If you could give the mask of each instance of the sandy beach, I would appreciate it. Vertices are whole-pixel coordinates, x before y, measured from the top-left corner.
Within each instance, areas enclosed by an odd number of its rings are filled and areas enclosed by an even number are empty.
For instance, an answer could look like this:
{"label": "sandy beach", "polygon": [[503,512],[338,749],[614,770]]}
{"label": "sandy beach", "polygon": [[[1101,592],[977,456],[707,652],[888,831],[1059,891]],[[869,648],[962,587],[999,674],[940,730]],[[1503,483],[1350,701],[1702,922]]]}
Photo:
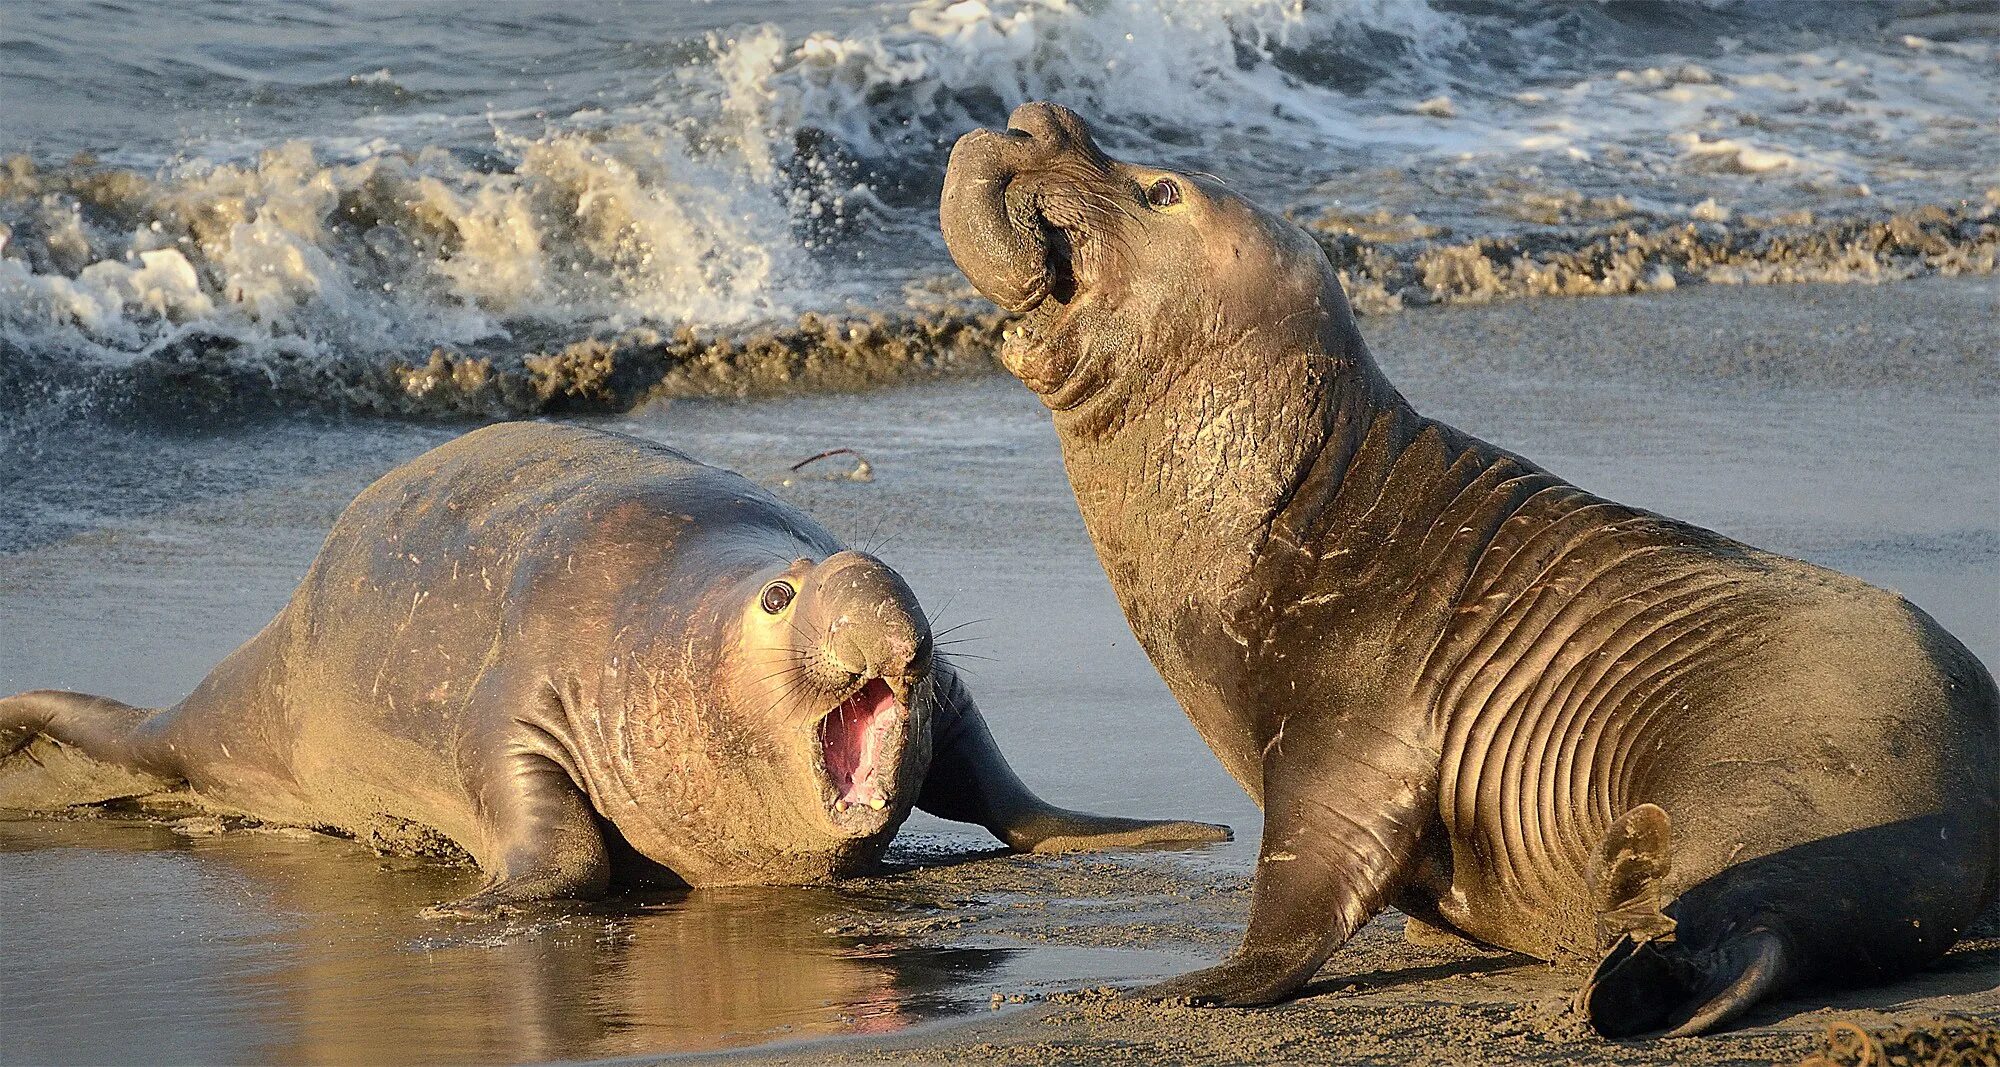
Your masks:
{"label": "sandy beach", "polygon": [[[867,392],[742,402],[682,400],[592,422],[659,439],[762,480],[905,573],[941,627],[970,622],[964,665],[1001,742],[1027,781],[1054,800],[1107,811],[1225,821],[1238,840],[1200,851],[1039,858],[1002,855],[979,833],[920,816],[906,827],[884,875],[825,889],[669,896],[570,906],[492,924],[420,922],[415,909],[469,886],[473,873],[374,855],[350,842],[188,818],[0,823],[0,928],[36,932],[38,950],[0,973],[0,1062],[213,1061],[361,1062],[423,1045],[435,1062],[575,1060],[731,1053],[752,1062],[1796,1063],[1835,1019],[1882,1027],[1952,1013],[2000,1022],[2000,931],[1989,924],[1927,975],[1881,990],[1811,993],[1759,1010],[1744,1027],[1709,1039],[1607,1043],[1588,1034],[1564,1006],[1582,971],[1473,947],[1407,945],[1390,913],[1335,956],[1300,1001],[1266,1011],[1197,1010],[1132,1003],[1109,993],[1220,958],[1240,936],[1259,816],[1196,737],[1130,637],[1084,535],[1043,411],[1011,378],[975,374]],[[1536,459],[1577,484],[1901,590],[1991,663],[2000,662],[2000,492],[1990,470],[2000,447],[2000,283],[1989,277],[1864,286],[1712,287],[1633,297],[1527,301],[1369,318],[1362,326],[1386,371],[1418,408]],[[35,431],[0,481],[0,690],[61,685],[145,703],[171,703],[281,606],[335,514],[370,478],[461,429],[385,420],[242,420]],[[790,463],[835,446],[866,455],[873,480],[846,480],[825,463],[788,475]]]}

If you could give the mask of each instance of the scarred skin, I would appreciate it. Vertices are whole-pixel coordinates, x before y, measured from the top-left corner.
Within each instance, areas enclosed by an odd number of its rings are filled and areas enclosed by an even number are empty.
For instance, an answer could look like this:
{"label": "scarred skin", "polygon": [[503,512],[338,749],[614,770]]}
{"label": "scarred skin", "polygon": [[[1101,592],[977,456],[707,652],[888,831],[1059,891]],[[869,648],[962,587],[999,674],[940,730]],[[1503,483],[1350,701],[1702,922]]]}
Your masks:
{"label": "scarred skin", "polygon": [[1392,904],[1430,928],[1539,956],[1599,959],[1577,1005],[1603,1034],[1707,1031],[1763,999],[1806,984],[1878,982],[1935,960],[1994,895],[2000,848],[2000,712],[1990,674],[1956,639],[1903,599],[1845,576],[1583,492],[1527,461],[1416,412],[1382,376],[1360,337],[1335,273],[1311,236],[1211,179],[1110,160],[1067,109],[1033,103],[1014,112],[1007,132],[973,131],[954,147],[941,208],[947,245],[973,285],[1022,317],[1005,337],[1001,361],[1050,407],[1080,511],[1134,633],[1220,761],[1264,809],[1266,820],[1246,940],[1231,959],[1149,991],[1209,1004],[1260,1005],[1292,995],[1363,922]]}
{"label": "scarred skin", "polygon": [[[1224,839],[1224,827],[1092,816],[1056,808],[1033,796],[1007,765],[957,674],[934,657],[928,622],[910,589],[888,566],[843,546],[808,517],[739,477],[648,442],[588,429],[519,422],[484,428],[439,447],[374,482],[343,514],[287,607],[176,706],[155,712],[80,694],[38,690],[0,701],[0,807],[40,809],[184,787],[208,805],[269,821],[352,834],[391,848],[433,848],[444,838],[476,859],[489,881],[450,910],[473,911],[537,899],[598,896],[616,881],[676,880],[693,885],[810,883],[869,870],[914,805],[945,818],[981,824],[1015,849],[1054,850]],[[819,724],[846,697],[878,693],[887,688],[877,803],[840,803],[823,759]]]}

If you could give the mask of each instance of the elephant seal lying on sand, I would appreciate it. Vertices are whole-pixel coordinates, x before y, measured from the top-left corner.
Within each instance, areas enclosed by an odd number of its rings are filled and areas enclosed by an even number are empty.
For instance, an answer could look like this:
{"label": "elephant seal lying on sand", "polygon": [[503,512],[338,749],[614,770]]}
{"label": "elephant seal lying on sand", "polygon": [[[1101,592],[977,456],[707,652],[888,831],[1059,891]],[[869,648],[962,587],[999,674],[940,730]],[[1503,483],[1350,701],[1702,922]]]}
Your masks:
{"label": "elephant seal lying on sand", "polygon": [[1050,407],[1080,510],[1134,633],[1221,761],[1266,811],[1246,941],[1230,960],[1149,991],[1208,1003],[1258,1005],[1293,994],[1358,927],[1387,905],[1494,945],[1546,958],[1575,953],[1600,959],[1578,1003],[1602,1034],[1700,1033],[1799,983],[1877,981],[1934,961],[1993,896],[2000,857],[2000,720],[1992,678],[1961,644],[1908,602],[1858,581],[1578,490],[1529,462],[1414,412],[1372,363],[1331,265],[1310,236],[1210,179],[1119,162],[1104,156],[1074,113],[1035,103],[1015,111],[1007,132],[973,131],[955,145],[942,198],[942,226],[955,262],[985,295],[1023,316],[1004,342],[1002,361]]}
{"label": "elephant seal lying on sand", "polygon": [[187,786],[202,802],[262,819],[421,847],[443,837],[472,855],[490,879],[463,907],[603,893],[612,875],[666,871],[692,885],[811,882],[861,871],[877,860],[912,807],[987,827],[1014,849],[1053,850],[1226,838],[1221,826],[1088,816],[1037,799],[1010,770],[958,676],[935,656],[927,619],[904,580],[877,559],[844,547],[808,517],[737,476],[625,435],[521,422],[470,432],[383,476],[346,508],[287,607],[177,706],[156,712],[69,692],[30,692],[0,701],[0,807],[41,809]]}

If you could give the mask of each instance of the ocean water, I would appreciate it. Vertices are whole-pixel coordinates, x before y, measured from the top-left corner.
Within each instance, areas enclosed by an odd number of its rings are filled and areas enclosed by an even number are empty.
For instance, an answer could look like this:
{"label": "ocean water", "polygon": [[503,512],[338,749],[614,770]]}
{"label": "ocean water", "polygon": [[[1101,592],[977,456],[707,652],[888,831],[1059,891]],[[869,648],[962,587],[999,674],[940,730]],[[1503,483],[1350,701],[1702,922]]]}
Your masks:
{"label": "ocean water", "polygon": [[[438,3],[74,0],[0,7],[0,431],[164,398],[168,406],[263,391],[294,404],[390,409],[440,380],[392,369],[491,360],[496,373],[588,343],[680,345],[653,362],[683,360],[815,313],[835,319],[962,319],[977,312],[936,237],[935,198],[949,144],[1028,99],[1056,99],[1091,118],[1114,153],[1214,172],[1340,241],[1398,248],[1387,276],[1357,259],[1351,287],[1365,312],[1436,299],[1657,288],[1693,281],[1822,279],[1992,270],[2000,180],[2000,11],[1987,0],[1854,4],[1759,0],[1541,5],[1515,0],[769,0]],[[1510,249],[1624,240],[1629,233],[1669,234],[1648,247],[1728,246],[1719,260],[1661,255],[1579,280],[1509,264]],[[1932,242],[1898,259],[1837,226],[1929,209]],[[1824,248],[1796,267],[1801,226]],[[535,409],[511,393],[486,405],[503,413]]]}

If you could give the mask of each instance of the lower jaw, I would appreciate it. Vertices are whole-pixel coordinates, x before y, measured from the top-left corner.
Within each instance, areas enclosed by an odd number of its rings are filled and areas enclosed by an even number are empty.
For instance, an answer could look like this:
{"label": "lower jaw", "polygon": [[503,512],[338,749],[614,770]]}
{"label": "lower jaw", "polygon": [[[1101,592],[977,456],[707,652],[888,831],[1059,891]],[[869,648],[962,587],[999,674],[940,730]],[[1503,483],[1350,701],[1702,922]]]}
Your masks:
{"label": "lower jaw", "polygon": [[1056,356],[1047,346],[1048,336],[1044,330],[1024,330],[1003,339],[999,354],[1002,365],[1033,392],[1045,396],[1058,392],[1072,376],[1075,368],[1075,359]]}
{"label": "lower jaw", "polygon": [[833,801],[825,807],[836,823],[860,825],[887,813],[890,808],[888,797],[877,797],[868,801]]}
{"label": "lower jaw", "polygon": [[903,745],[892,740],[888,746],[894,750],[881,753],[874,779],[849,788],[845,794],[829,780],[822,779],[823,814],[830,824],[843,835],[863,837],[878,833],[883,827],[898,822],[907,804],[903,803],[897,770],[901,763]]}
{"label": "lower jaw", "polygon": [[899,739],[887,739],[883,747],[889,750],[878,753],[873,772],[859,783],[843,787],[826,777],[820,779],[822,811],[825,818],[835,829],[845,835],[866,836],[875,833],[898,818],[899,809],[903,807],[898,770],[902,762],[903,746]]}
{"label": "lower jaw", "polygon": [[857,815],[862,812],[879,812],[885,810],[889,805],[886,797],[879,794],[865,801],[858,799],[851,800],[843,799],[832,802],[829,807],[836,815],[845,816],[851,814]]}
{"label": "lower jaw", "polygon": [[792,843],[780,849],[736,857],[730,864],[693,869],[680,875],[692,886],[700,887],[813,885],[875,873],[891,838],[878,832],[870,834],[846,834],[834,839]]}
{"label": "lower jaw", "polygon": [[880,809],[867,806],[850,806],[842,811],[833,804],[828,804],[825,809],[826,818],[839,836],[846,839],[862,839],[877,835],[899,822],[902,814],[901,805],[889,799]]}

